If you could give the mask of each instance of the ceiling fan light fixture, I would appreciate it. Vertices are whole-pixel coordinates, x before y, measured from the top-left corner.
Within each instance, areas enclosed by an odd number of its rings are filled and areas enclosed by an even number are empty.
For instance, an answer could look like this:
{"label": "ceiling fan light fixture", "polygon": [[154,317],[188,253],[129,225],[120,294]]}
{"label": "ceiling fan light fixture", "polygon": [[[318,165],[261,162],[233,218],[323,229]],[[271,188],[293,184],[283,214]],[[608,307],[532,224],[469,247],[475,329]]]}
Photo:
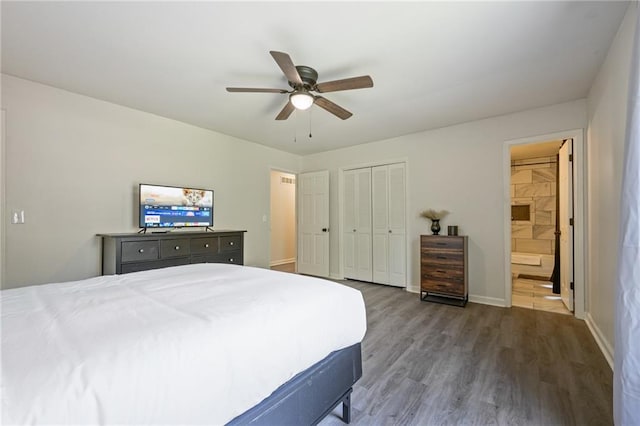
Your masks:
{"label": "ceiling fan light fixture", "polygon": [[313,96],[307,92],[302,92],[298,91],[291,94],[290,97],[290,101],[295,108],[299,110],[305,110],[309,109],[314,102]]}

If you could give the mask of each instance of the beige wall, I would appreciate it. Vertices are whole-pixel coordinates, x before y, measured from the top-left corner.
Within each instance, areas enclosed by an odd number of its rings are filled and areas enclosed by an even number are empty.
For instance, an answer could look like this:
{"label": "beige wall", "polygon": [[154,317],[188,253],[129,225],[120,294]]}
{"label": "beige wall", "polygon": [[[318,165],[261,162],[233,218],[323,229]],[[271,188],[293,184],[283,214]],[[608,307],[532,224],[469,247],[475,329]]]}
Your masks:
{"label": "beige wall", "polygon": [[530,211],[530,220],[526,221],[512,220],[511,224],[512,251],[517,252],[543,254],[555,254],[556,195],[556,167],[557,163],[555,157],[541,157],[524,160],[513,160],[511,167],[511,205],[529,205]]}
{"label": "beige wall", "polygon": [[269,214],[269,175],[272,168],[297,171],[300,157],[165,118],[9,76],[2,75],[2,108],[6,110],[6,211],[25,209],[25,225],[7,225],[5,231],[6,288],[42,283],[86,278],[100,274],[101,248],[97,233],[137,231],[137,186],[139,182],[210,188],[215,190],[215,229],[247,229],[245,264],[265,267],[269,265],[269,223],[261,219]]}
{"label": "beige wall", "polygon": [[503,150],[506,141],[534,135],[543,135],[566,130],[586,127],[586,100],[571,102],[487,119],[353,147],[303,157],[303,171],[327,169],[330,173],[330,253],[330,268],[332,276],[340,276],[340,249],[339,229],[338,170],[365,163],[381,163],[407,159],[407,196],[408,288],[416,292],[419,287],[419,235],[428,228],[419,212],[428,208],[447,209],[450,213],[441,223],[443,230],[448,225],[458,225],[460,235],[469,235],[470,295],[472,300],[501,305],[505,304],[505,250],[504,211],[510,200],[504,197],[504,181],[509,182],[510,177],[503,174]]}
{"label": "beige wall", "polygon": [[589,173],[587,206],[588,222],[588,244],[587,320],[604,346],[605,352],[613,353],[614,335],[616,280],[620,209],[620,201],[629,82],[631,49],[638,5],[632,3],[594,83],[588,96],[588,143],[587,152]]}
{"label": "beige wall", "polygon": [[270,254],[271,265],[276,265],[294,261],[296,256],[296,207],[295,200],[296,192],[295,175],[278,171],[271,171],[271,206],[270,210],[271,236],[271,256]]}

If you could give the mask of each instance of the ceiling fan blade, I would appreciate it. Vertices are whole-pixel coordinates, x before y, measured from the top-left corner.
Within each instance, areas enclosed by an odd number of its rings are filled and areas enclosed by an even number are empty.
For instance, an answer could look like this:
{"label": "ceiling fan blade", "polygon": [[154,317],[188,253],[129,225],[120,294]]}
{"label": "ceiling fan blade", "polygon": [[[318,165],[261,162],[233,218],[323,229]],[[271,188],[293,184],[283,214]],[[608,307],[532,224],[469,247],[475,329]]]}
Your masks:
{"label": "ceiling fan blade", "polygon": [[288,80],[296,84],[302,85],[303,83],[299,74],[289,55],[287,53],[275,51],[270,51],[270,53],[278,65],[281,69]]}
{"label": "ceiling fan blade", "polygon": [[275,119],[278,120],[286,120],[291,114],[295,109],[295,108],[291,102],[287,102],[287,103],[281,111],[276,117]]}
{"label": "ceiling fan blade", "polygon": [[366,75],[368,76],[363,76],[344,79],[331,81],[317,84],[315,90],[321,93],[339,91],[373,87],[373,82],[370,76]]}
{"label": "ceiling fan blade", "polygon": [[288,91],[283,89],[279,89],[257,88],[244,88],[232,87],[228,87],[225,89],[229,92],[234,92],[257,93],[282,93],[280,94],[288,93]]}
{"label": "ceiling fan blade", "polygon": [[319,96],[315,96],[315,100],[314,103],[320,107],[335,115],[343,120],[347,119],[352,116],[352,113],[323,97]]}

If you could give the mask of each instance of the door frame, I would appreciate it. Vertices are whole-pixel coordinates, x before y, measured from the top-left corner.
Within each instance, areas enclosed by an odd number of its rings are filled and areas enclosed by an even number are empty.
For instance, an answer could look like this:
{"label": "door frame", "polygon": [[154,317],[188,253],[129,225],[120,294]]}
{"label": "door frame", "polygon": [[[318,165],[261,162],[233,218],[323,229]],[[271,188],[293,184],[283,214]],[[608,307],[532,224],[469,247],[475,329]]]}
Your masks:
{"label": "door frame", "polygon": [[504,235],[504,265],[505,293],[504,298],[506,307],[512,307],[511,245],[511,223],[510,219],[511,199],[510,192],[511,170],[511,161],[510,148],[515,145],[529,144],[561,139],[573,139],[573,179],[574,257],[574,314],[576,318],[585,319],[585,310],[587,299],[586,289],[587,287],[585,269],[586,250],[585,239],[587,224],[585,205],[586,200],[585,183],[586,154],[583,128],[505,141],[503,145],[503,199]]}
{"label": "door frame", "polygon": [[[296,262],[295,272],[297,272],[298,235],[298,226],[297,222],[298,216],[298,206],[297,202],[298,192],[297,194],[298,186],[298,172],[276,167],[269,167],[269,182],[271,182],[271,176],[273,172],[285,173],[295,176],[295,195],[296,199],[294,205],[294,224],[295,228],[294,232],[295,238],[295,264]],[[272,200],[271,183],[269,186],[269,203],[268,226],[269,250],[268,249],[269,269],[271,266],[271,249],[272,227],[271,206]]]}
{"label": "door frame", "polygon": [[6,151],[5,147],[6,143],[6,109],[0,109],[0,289],[4,288],[5,282],[5,260],[6,246],[5,242],[6,238],[5,208],[6,200]]}
{"label": "door frame", "polygon": [[402,158],[374,161],[349,165],[338,168],[338,230],[339,234],[338,241],[338,254],[339,276],[332,276],[333,279],[344,279],[344,261],[343,257],[344,249],[343,235],[344,229],[343,219],[344,209],[344,172],[348,170],[371,167],[381,166],[399,163],[404,163],[405,171],[405,251],[406,255],[405,264],[406,277],[407,281],[405,287],[400,287],[408,291],[411,289],[410,276],[410,253],[409,224],[410,199],[408,195],[409,187],[409,160],[407,156]]}

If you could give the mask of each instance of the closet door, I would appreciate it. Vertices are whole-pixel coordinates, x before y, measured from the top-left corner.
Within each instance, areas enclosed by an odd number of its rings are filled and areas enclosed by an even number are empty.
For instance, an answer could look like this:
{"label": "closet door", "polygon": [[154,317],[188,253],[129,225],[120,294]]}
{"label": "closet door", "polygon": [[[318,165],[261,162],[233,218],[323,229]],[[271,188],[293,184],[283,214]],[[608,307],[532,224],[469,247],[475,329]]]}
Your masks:
{"label": "closet door", "polygon": [[395,286],[406,287],[406,179],[405,166],[403,162],[399,164],[393,164],[388,166],[388,184],[389,202],[388,206],[389,234],[389,284]]}
{"label": "closet door", "polygon": [[373,243],[372,247],[373,261],[373,281],[382,284],[390,284],[389,269],[389,238],[390,234],[388,208],[389,201],[388,180],[388,166],[378,166],[372,168],[372,205]]}
{"label": "closet door", "polygon": [[401,287],[406,287],[406,272],[405,189],[405,165],[401,163],[374,167],[372,168],[373,238],[373,282],[385,284]]}
{"label": "closet door", "polygon": [[371,229],[371,168],[344,171],[344,203],[343,216],[344,276],[348,278],[372,282]]}
{"label": "closet door", "polygon": [[356,235],[357,231],[356,226],[356,174],[354,170],[344,171],[344,185],[343,220],[343,247],[344,251],[343,260],[344,274],[345,278],[356,279]]}

